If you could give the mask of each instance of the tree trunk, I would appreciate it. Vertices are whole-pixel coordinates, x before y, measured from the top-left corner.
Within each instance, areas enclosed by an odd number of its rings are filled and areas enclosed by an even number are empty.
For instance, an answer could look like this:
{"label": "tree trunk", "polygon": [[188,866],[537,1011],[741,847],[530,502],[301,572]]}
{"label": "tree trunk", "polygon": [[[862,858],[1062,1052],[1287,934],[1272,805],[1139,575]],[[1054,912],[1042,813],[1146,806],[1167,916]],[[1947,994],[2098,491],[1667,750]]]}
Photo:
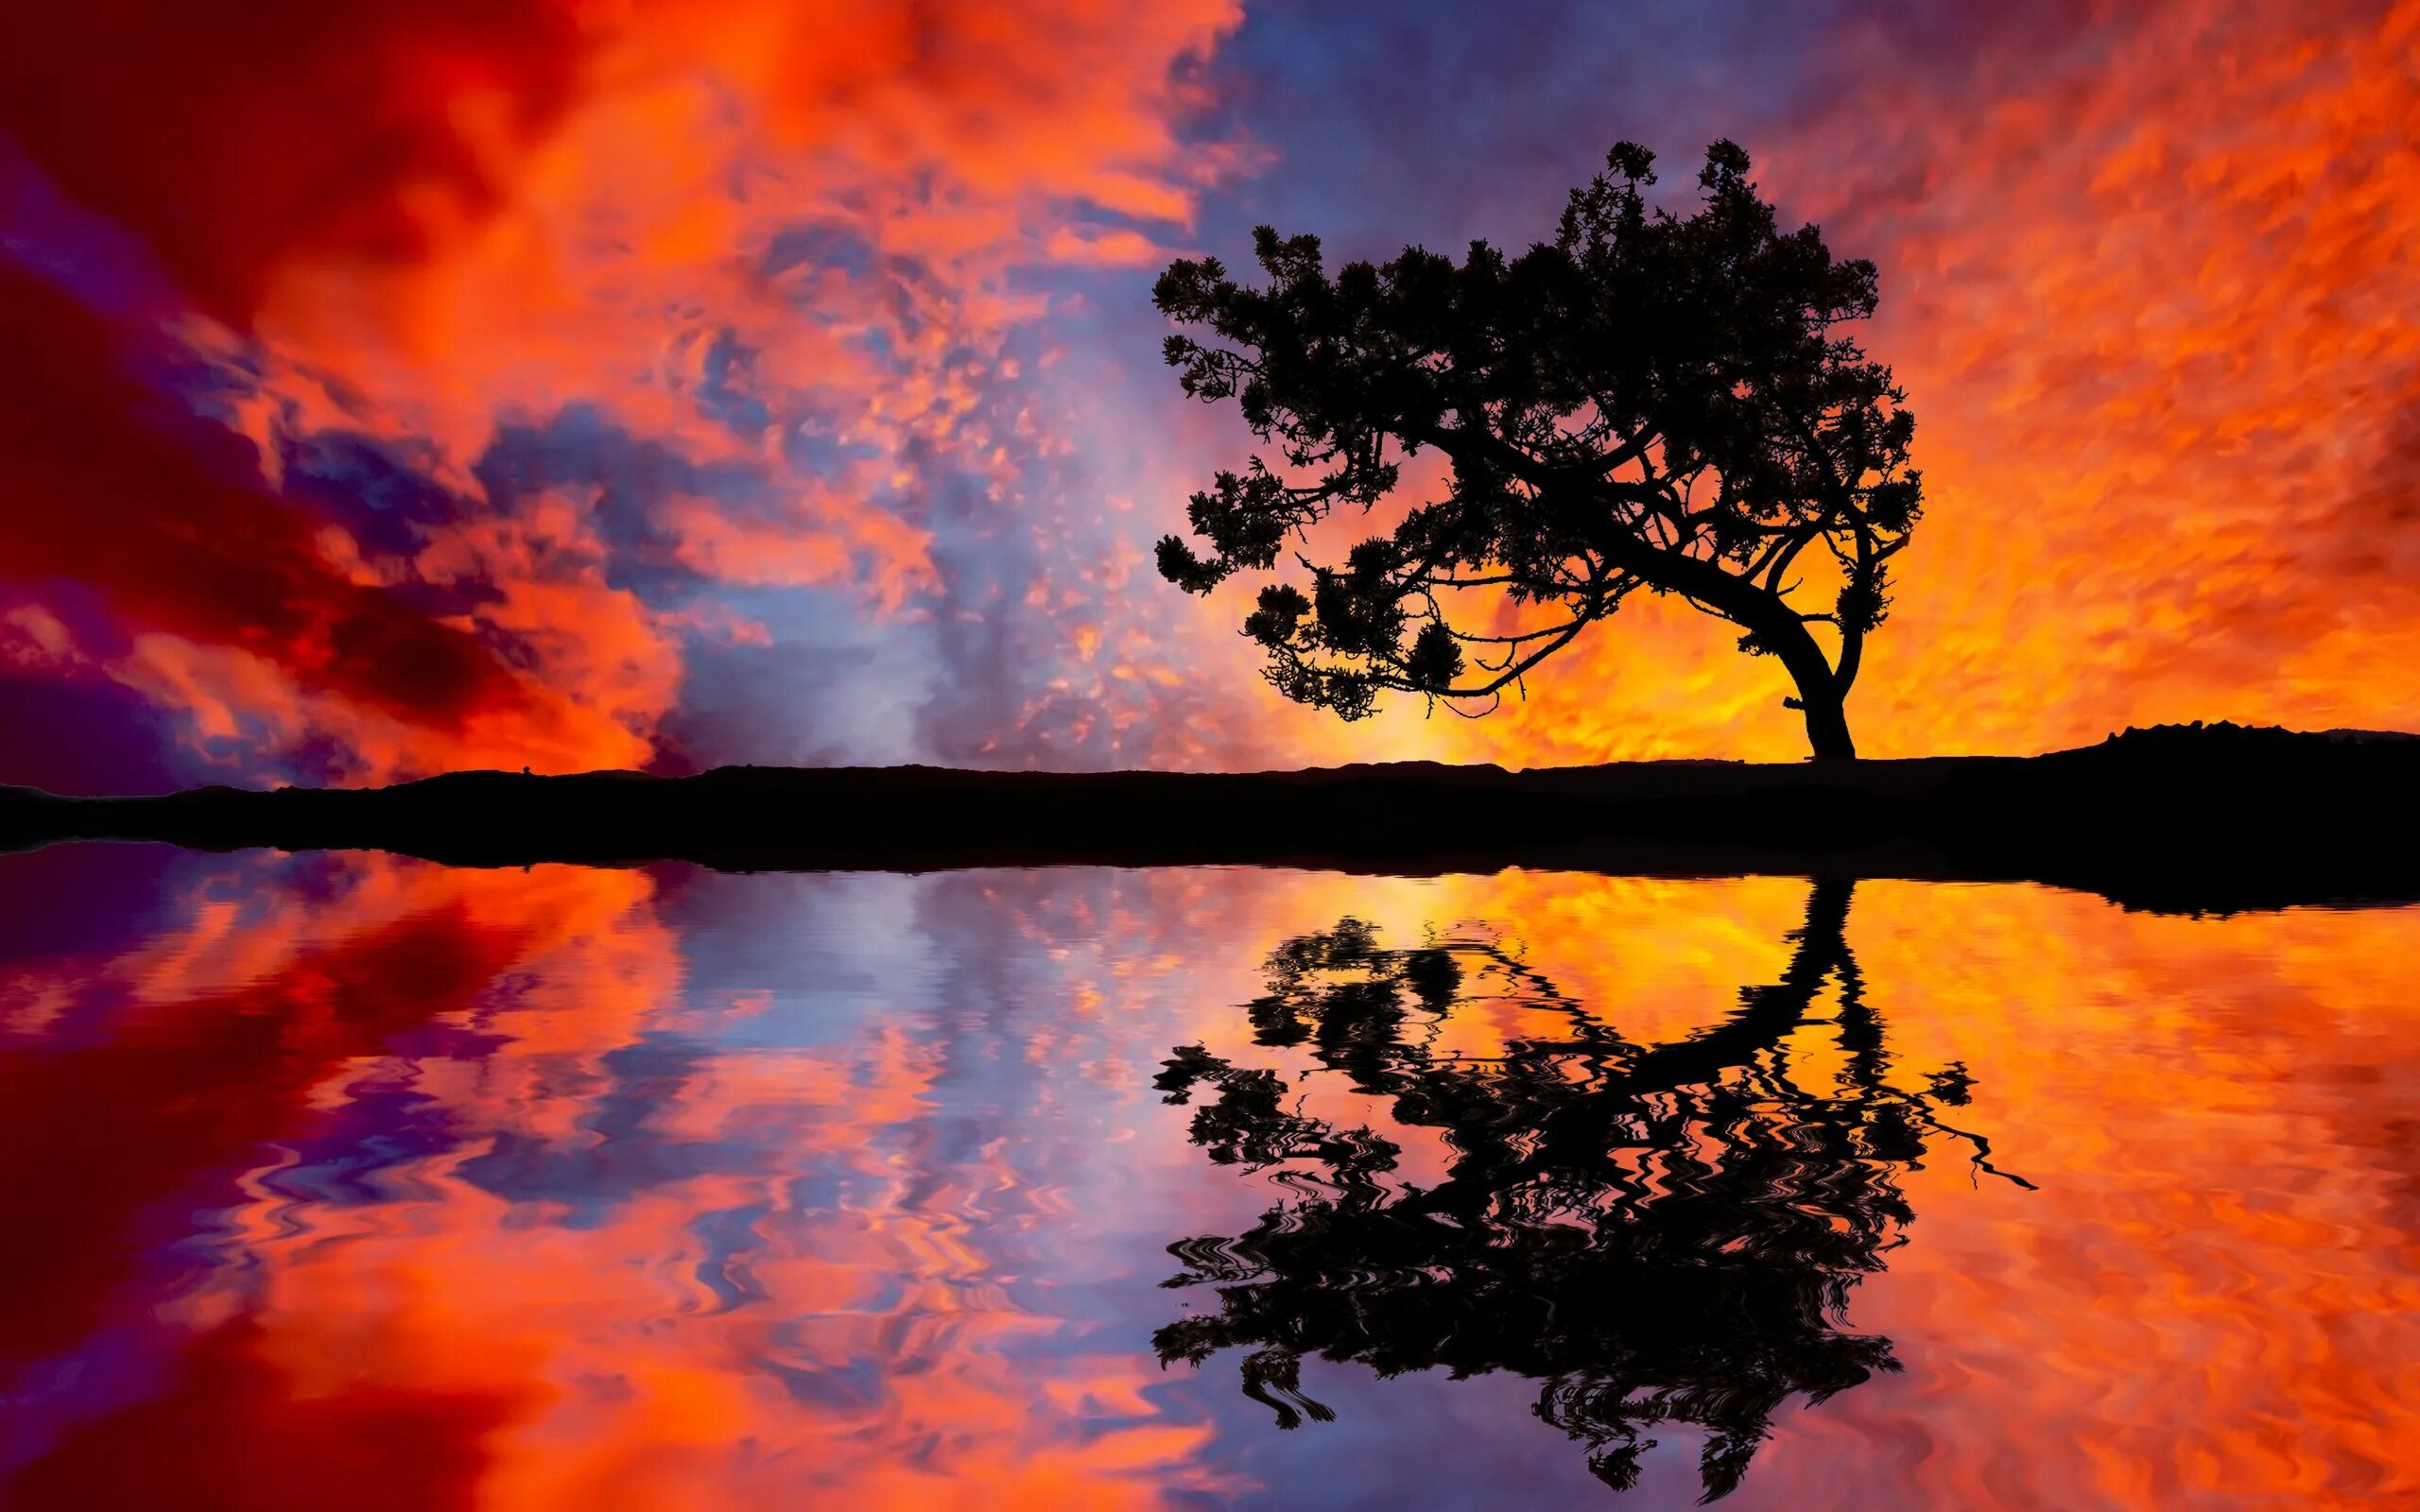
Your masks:
{"label": "tree trunk", "polygon": [[1803,706],[1806,726],[1813,756],[1817,761],[1854,760],[1857,754],[1845,715],[1844,697],[1829,686],[1832,679],[1825,678],[1826,686],[1821,691],[1809,689],[1802,681],[1799,700]]}
{"label": "tree trunk", "polygon": [[1781,595],[1726,571],[1716,563],[1615,537],[1600,541],[1611,562],[1655,587],[1684,594],[1699,605],[1752,632],[1762,649],[1782,661],[1798,690],[1812,754],[1816,761],[1853,760],[1857,754],[1845,716],[1846,685],[1856,675],[1853,664],[1845,677],[1833,666],[1797,611]]}
{"label": "tree trunk", "polygon": [[1798,690],[1794,702],[1803,712],[1812,755],[1817,762],[1856,759],[1857,752],[1845,715],[1846,684],[1799,617],[1775,596],[1760,600],[1751,594],[1732,616],[1755,633],[1760,644],[1781,661]]}
{"label": "tree trunk", "polygon": [[1761,643],[1782,661],[1798,690],[1794,703],[1802,709],[1813,758],[1819,762],[1855,759],[1857,754],[1844,712],[1846,692],[1841,679],[1802,622],[1785,607],[1751,624]]}

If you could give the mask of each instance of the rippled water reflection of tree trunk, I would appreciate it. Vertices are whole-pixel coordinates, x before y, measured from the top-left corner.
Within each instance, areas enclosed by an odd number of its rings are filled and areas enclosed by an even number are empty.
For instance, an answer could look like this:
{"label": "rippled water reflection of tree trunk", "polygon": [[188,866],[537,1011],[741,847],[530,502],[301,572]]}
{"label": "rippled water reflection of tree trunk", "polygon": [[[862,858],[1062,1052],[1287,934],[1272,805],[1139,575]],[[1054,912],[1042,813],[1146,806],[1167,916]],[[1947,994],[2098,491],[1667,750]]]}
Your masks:
{"label": "rippled water reflection of tree trunk", "polygon": [[[1215,1284],[1220,1310],[1163,1327],[1154,1339],[1164,1363],[1242,1348],[1244,1392],[1274,1408],[1281,1428],[1333,1415],[1298,1388],[1301,1358],[1358,1361],[1379,1372],[1512,1370],[1544,1382],[1537,1412],[1588,1447],[1592,1470],[1617,1489],[1634,1485],[1653,1424],[1674,1421],[1705,1431],[1702,1473],[1709,1501],[1737,1486],[1776,1410],[1795,1393],[1816,1401],[1897,1366],[1887,1339],[1844,1331],[1848,1291],[1900,1243],[1912,1215],[1896,1181],[1935,1142],[1952,1140],[1979,1170],[1996,1174],[1981,1138],[1944,1125],[1939,1110],[1966,1101],[1963,1068],[1952,1063],[1910,1091],[1891,1081],[1884,1038],[1843,934],[1853,884],[1816,882],[1787,969],[1775,984],[1743,989],[1737,1012],[1699,1036],[1640,1046],[1490,939],[1453,937],[1389,950],[1357,919],[1288,942],[1270,956],[1268,994],[1250,1005],[1257,1043],[1306,1049],[1316,1066],[1387,1102],[1394,1124],[1442,1130],[1453,1159],[1433,1185],[1395,1177],[1399,1147],[1382,1133],[1313,1117],[1279,1071],[1237,1067],[1196,1045],[1176,1050],[1158,1083],[1173,1103],[1198,1102],[1191,1136],[1217,1162],[1272,1169],[1293,1194],[1242,1235],[1196,1237],[1170,1246],[1185,1267],[1168,1285]],[[1478,1060],[1435,1048],[1433,1027],[1477,996],[1512,994],[1564,1021],[1553,1034],[1510,1040],[1501,1056]],[[1801,1067],[1801,1030],[1820,1030],[1840,1064],[1819,1077]]]}

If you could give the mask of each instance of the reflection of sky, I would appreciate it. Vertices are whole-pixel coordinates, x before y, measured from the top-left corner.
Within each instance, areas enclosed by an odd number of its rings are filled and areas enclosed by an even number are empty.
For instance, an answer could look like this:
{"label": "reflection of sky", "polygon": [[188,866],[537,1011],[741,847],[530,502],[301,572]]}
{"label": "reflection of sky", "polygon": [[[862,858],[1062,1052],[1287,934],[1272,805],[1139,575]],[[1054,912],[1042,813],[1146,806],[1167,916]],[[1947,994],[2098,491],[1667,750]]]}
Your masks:
{"label": "reflection of sky", "polygon": [[[1212,1295],[1163,1289],[1177,1239],[1244,1232],[1288,1188],[1206,1159],[1150,1083],[1179,1044],[1295,1074],[1312,1061],[1253,1043],[1244,1013],[1275,943],[1356,915],[1403,944],[1435,929],[1499,941],[1634,1041],[1683,1039],[1783,971],[1806,894],[1792,879],[1674,883],[1519,873],[1412,881],[1236,870],[723,877],[686,869],[462,872],[372,857],[197,858],[129,847],[0,857],[10,889],[54,900],[46,927],[0,941],[0,1196],[42,1242],[10,1248],[0,1346],[11,1505],[80,1505],[113,1488],[131,1504],[315,1505],[374,1479],[411,1506],[1292,1504],[1586,1504],[1600,1493],[1517,1377],[1376,1379],[1360,1366],[1310,1361],[1303,1383],[1339,1420],[1283,1434],[1240,1392],[1235,1357],[1162,1371],[1149,1336]],[[1978,1177],[1955,1145],[1897,1177],[1917,1219],[1850,1298],[1847,1327],[1890,1337],[1907,1369],[1784,1414],[1732,1505],[2185,1505],[2201,1496],[2371,1505],[2415,1490],[2391,1445],[2411,1427],[2410,1109],[2400,1100],[2413,919],[2396,912],[2158,919],[2045,889],[1863,883],[1848,929],[1899,1083],[1962,1063],[1975,1096],[1957,1115],[2039,1192]],[[1565,1024],[1559,1013],[1505,999],[1459,1009],[1436,1043],[1472,1057]],[[1697,1495],[1691,1432],[1663,1432],[1637,1505],[1684,1505]],[[1298,1093],[1320,1116],[1389,1127],[1387,1107],[1315,1072]],[[1840,1059],[1821,1011],[1789,1041],[1802,1076]],[[1452,1156],[1432,1138],[1400,1130],[1409,1180]]]}
{"label": "reflection of sky", "polygon": [[1797,755],[1778,690],[1701,625],[1646,610],[1501,718],[1334,725],[1275,703],[1233,632],[1238,603],[1193,604],[1155,579],[1148,551],[1209,470],[1240,455],[1233,421],[1183,404],[1157,360],[1150,275],[1178,252],[1239,254],[1255,221],[1321,232],[1340,256],[1533,238],[1616,136],[1656,146],[1676,191],[1707,139],[1739,137],[1782,206],[1882,266],[1885,305],[1872,342],[1910,387],[1933,506],[1857,705],[1868,750],[2036,749],[2167,717],[2411,726],[2413,367],[2412,0],[2188,0],[1959,10],[1909,5],[1398,6],[1382,27],[1340,8],[1188,0],[1118,12],[1088,5],[798,8],[753,0],[568,16],[538,4],[269,9],[244,29],[165,17],[133,43],[89,8],[51,8],[14,52],[41,73],[0,75],[0,295],[21,359],[0,370],[0,780],[121,791],[209,777],[368,779],[452,767],[926,760],[993,765],[1237,765],[1412,755],[1543,762],[1654,754]]}

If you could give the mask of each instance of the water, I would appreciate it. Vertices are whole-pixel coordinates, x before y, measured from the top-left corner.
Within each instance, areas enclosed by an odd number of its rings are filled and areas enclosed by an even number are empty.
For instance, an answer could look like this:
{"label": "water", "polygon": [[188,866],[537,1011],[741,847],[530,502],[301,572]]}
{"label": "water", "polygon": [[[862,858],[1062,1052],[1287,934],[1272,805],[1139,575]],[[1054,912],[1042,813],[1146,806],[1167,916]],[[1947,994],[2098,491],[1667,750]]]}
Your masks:
{"label": "water", "polygon": [[0,858],[0,1501],[19,1507],[1676,1507],[1726,1492],[1725,1508],[2303,1507],[2413,1505],[2420,1394],[2420,1083],[2412,1076],[2420,914],[2384,910],[2168,919],[2035,886],[1534,875],[1397,879],[1243,869],[727,877],[685,868],[459,871],[373,855],[209,857],[101,846]]}

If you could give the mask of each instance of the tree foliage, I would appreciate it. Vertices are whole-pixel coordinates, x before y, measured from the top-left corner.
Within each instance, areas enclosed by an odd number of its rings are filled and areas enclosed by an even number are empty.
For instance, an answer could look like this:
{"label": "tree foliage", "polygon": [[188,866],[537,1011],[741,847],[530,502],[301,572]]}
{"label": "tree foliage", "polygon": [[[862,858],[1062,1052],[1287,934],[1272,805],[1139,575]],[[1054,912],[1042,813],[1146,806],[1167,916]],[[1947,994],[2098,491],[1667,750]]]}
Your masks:
{"label": "tree foliage", "polygon": [[[1383,266],[1354,261],[1328,274],[1317,237],[1254,233],[1263,284],[1238,283],[1217,258],[1174,262],[1154,288],[1159,309],[1205,335],[1171,335],[1165,351],[1189,396],[1233,403],[1273,455],[1219,473],[1187,508],[1196,544],[1172,534],[1158,543],[1160,572],[1183,589],[1203,594],[1237,573],[1300,568],[1262,589],[1243,628],[1269,654],[1267,676],[1285,696],[1357,720],[1389,690],[1492,707],[1533,668],[1640,590],[1676,595],[1739,627],[1742,650],[1779,657],[1793,678],[1818,756],[1854,755],[1841,709],[1869,635],[1888,615],[1890,559],[1905,547],[1921,509],[1921,476],[1910,464],[1914,421],[1891,373],[1842,330],[1876,307],[1875,266],[1833,258],[1815,226],[1782,232],[1732,143],[1708,148],[1697,210],[1683,217],[1649,205],[1652,154],[1625,142],[1609,153],[1608,171],[1571,195],[1553,239],[1514,257],[1475,241],[1461,264],[1415,246]],[[1451,468],[1443,496],[1414,505],[1331,561],[1312,558],[1312,529],[1342,507],[1373,512],[1394,496],[1405,460],[1433,447]],[[1827,562],[1828,603],[1801,606],[1806,566]]]}

